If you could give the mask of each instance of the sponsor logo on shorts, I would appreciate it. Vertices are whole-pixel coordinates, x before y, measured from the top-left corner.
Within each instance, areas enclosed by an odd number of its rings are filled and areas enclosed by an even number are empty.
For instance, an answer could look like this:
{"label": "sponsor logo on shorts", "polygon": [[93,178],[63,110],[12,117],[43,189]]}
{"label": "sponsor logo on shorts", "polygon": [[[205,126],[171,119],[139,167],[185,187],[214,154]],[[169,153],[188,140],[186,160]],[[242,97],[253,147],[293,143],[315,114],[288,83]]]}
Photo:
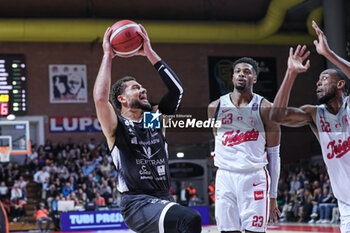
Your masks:
{"label": "sponsor logo on shorts", "polygon": [[262,191],[254,191],[254,200],[259,200],[264,199],[264,192]]}
{"label": "sponsor logo on shorts", "polygon": [[259,185],[263,183],[264,182],[259,182],[261,183],[254,183],[253,185],[254,187]]}

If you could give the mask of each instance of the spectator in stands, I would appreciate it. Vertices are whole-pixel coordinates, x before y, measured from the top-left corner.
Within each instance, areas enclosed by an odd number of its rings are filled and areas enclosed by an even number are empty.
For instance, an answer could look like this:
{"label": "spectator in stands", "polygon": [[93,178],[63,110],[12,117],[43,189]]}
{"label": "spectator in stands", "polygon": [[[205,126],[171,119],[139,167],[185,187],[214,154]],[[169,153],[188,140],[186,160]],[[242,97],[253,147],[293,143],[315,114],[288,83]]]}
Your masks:
{"label": "spectator in stands", "polygon": [[24,217],[25,221],[28,222],[28,219],[25,207],[26,207],[26,203],[24,199],[18,199],[14,204],[14,213],[16,217],[12,220],[16,222],[21,220],[22,217]]}
{"label": "spectator in stands", "polygon": [[312,184],[312,185],[311,189],[314,190],[318,189],[319,187],[320,189],[320,182],[317,180],[315,180]]}
{"label": "spectator in stands", "polygon": [[297,180],[297,176],[295,175],[294,174],[290,183],[290,192],[291,194],[293,190],[298,191],[301,186],[300,182]]}
{"label": "spectator in stands", "polygon": [[312,210],[312,214],[310,215],[311,221],[310,219],[309,223],[315,223],[315,220],[318,216],[319,203],[321,202],[322,198],[321,188],[317,187],[319,188],[314,189],[314,197],[312,201],[312,206],[313,204]]}
{"label": "spectator in stands", "polygon": [[56,188],[55,184],[51,184],[49,190],[48,190],[46,195],[47,199],[47,203],[50,210],[52,202],[56,197],[56,195],[57,197],[59,193],[58,192],[56,189]]}
{"label": "spectator in stands", "polygon": [[197,194],[197,192],[195,188],[193,186],[192,182],[190,182],[188,187],[187,188],[187,189],[189,193],[189,200],[191,200],[193,196]]}
{"label": "spectator in stands", "polygon": [[14,182],[12,177],[10,176],[9,176],[6,181],[6,186],[9,187],[13,187],[14,186]]}
{"label": "spectator in stands", "polygon": [[105,157],[104,156],[102,164],[100,168],[100,169],[102,173],[107,172],[109,173],[111,170],[111,166],[109,162],[108,164],[108,159]]}
{"label": "spectator in stands", "polygon": [[[56,162],[55,163],[53,158],[52,161],[52,163],[51,161],[49,166],[47,166],[47,170],[52,176],[52,174],[56,174],[57,173],[57,169]],[[52,155],[52,157],[55,155],[51,152],[48,154]]]}
{"label": "spectator in stands", "polygon": [[81,188],[84,193],[86,193],[89,199],[92,200],[91,197],[92,197],[91,192],[91,190],[87,187],[86,183],[83,183],[82,186],[82,188]]}
{"label": "spectator in stands", "polygon": [[89,149],[87,144],[84,143],[82,146],[81,153],[82,156],[88,158],[90,155],[90,149]]}
{"label": "spectator in stands", "polygon": [[74,190],[78,190],[78,185],[75,178],[73,173],[70,173],[70,175],[68,179],[68,182],[70,182],[71,186]]}
{"label": "spectator in stands", "polygon": [[42,225],[45,220],[47,223],[45,231],[48,232],[50,227],[51,221],[52,223],[52,219],[53,218],[49,217],[49,213],[45,207],[44,203],[41,202],[39,205],[39,209],[34,212],[34,217],[35,217],[39,227],[39,232],[42,232]]}
{"label": "spectator in stands", "polygon": [[323,190],[323,198],[320,203],[319,205],[320,219],[315,223],[330,223],[330,215],[332,211],[332,210],[336,205],[336,200],[326,187]]}
{"label": "spectator in stands", "polygon": [[56,178],[54,184],[56,189],[58,193],[61,193],[62,191],[62,184],[59,178]]}
{"label": "spectator in stands", "polygon": [[78,178],[76,182],[79,189],[80,187],[81,189],[83,182],[84,184],[86,179],[82,171],[80,171],[78,175]]}
{"label": "spectator in stands", "polygon": [[42,185],[45,181],[45,179],[50,177],[50,175],[47,171],[47,169],[44,165],[41,170],[37,171],[34,175],[34,181],[39,184],[40,189],[38,190],[41,190]]}
{"label": "spectator in stands", "polygon": [[33,161],[31,161],[28,167],[28,173],[34,174],[40,169],[39,162],[38,158],[34,158]]}
{"label": "spectator in stands", "polygon": [[12,189],[11,192],[11,196],[10,200],[13,202],[15,202],[22,198],[23,197],[22,190],[20,189],[18,184],[15,184]]}
{"label": "spectator in stands", "polygon": [[[110,185],[109,187],[107,181],[103,181],[102,186],[100,189],[101,196],[104,197],[105,200],[108,200],[109,197],[112,197],[112,191]],[[108,204],[110,204],[109,202]]]}
{"label": "spectator in stands", "polygon": [[63,187],[62,192],[63,196],[67,198],[74,190],[73,187],[72,188],[70,182],[66,182],[66,185]]}
{"label": "spectator in stands", "polygon": [[291,212],[293,203],[291,200],[291,195],[289,193],[289,189],[285,189],[279,200],[281,204],[280,205],[279,209],[281,209],[282,210],[281,219],[282,222],[286,221],[288,217],[288,214]]}
{"label": "spectator in stands", "polygon": [[115,166],[111,166],[111,171],[109,172],[109,176],[112,177],[116,178],[118,175],[117,171],[116,170]]}
{"label": "spectator in stands", "polygon": [[294,194],[295,190],[293,188],[292,193],[292,199],[293,203],[291,213],[292,211],[292,216],[291,216],[294,221],[295,221],[299,220],[298,215],[299,217],[300,209],[300,208],[304,200],[304,190],[303,188],[299,188],[298,193],[297,191],[296,195]]}
{"label": "spectator in stands", "polygon": [[85,183],[88,188],[91,188],[92,186],[93,181],[94,183],[93,179],[93,175],[91,174],[90,173],[87,177],[87,181],[86,179]]}
{"label": "spectator in stands", "polygon": [[84,160],[83,158],[83,164],[84,164],[82,168],[82,171],[85,177],[92,173],[97,165],[98,165],[98,161],[96,161],[96,160],[90,163],[90,161],[89,163],[86,159]]}
{"label": "spectator in stands", "polygon": [[13,179],[18,179],[20,175],[20,169],[18,163],[14,163],[12,169],[12,175]]}
{"label": "spectator in stands", "polygon": [[90,151],[94,149],[95,149],[96,145],[96,141],[95,138],[91,138],[89,143],[88,146],[88,147]]}
{"label": "spectator in stands", "polygon": [[26,197],[26,187],[28,182],[24,180],[23,176],[21,175],[19,178],[18,184],[21,190],[22,190],[23,196],[24,197]]}
{"label": "spectator in stands", "polygon": [[93,180],[97,185],[100,181],[101,177],[100,176],[96,171],[98,169],[96,169],[92,171],[93,179]]}
{"label": "spectator in stands", "polygon": [[[289,186],[287,182],[285,182],[285,179],[280,178],[278,185],[278,191],[279,189],[281,194],[284,193],[284,192],[287,188],[289,192]],[[281,170],[281,174],[283,174],[282,172]]]}
{"label": "spectator in stands", "polygon": [[8,188],[5,183],[6,182],[2,181],[0,187],[0,200],[3,201],[7,198],[8,198]]}
{"label": "spectator in stands", "polygon": [[101,196],[99,192],[96,192],[95,195],[96,195],[95,202],[97,206],[98,207],[102,207],[106,206],[105,199]]}
{"label": "spectator in stands", "polygon": [[209,200],[209,204],[210,206],[214,206],[215,204],[215,182],[216,181],[212,180],[209,185],[208,188]]}
{"label": "spectator in stands", "polygon": [[179,193],[179,203],[184,206],[188,206],[188,204],[190,197],[189,190],[185,187],[185,183],[183,182],[182,181],[181,186]]}
{"label": "spectator in stands", "polygon": [[34,159],[38,158],[38,154],[36,150],[35,145],[32,145],[31,147],[31,151],[28,155],[27,153],[26,162],[26,164],[29,165],[34,161]]}
{"label": "spectator in stands", "polygon": [[60,214],[58,210],[58,203],[60,200],[60,196],[59,198],[58,194],[52,202],[51,207],[52,205],[51,211],[52,209],[52,214],[51,214],[55,228],[55,231],[59,231],[60,229]]}
{"label": "spectator in stands", "polygon": [[304,193],[302,201],[300,204],[300,209],[299,218],[298,222],[303,222],[308,221],[312,211],[312,203],[313,197],[311,193],[310,189],[306,188],[304,189]]}
{"label": "spectator in stands", "polygon": [[324,174],[321,173],[319,176],[318,183],[319,181],[319,186],[321,189],[321,191],[325,182],[325,178]]}
{"label": "spectator in stands", "polygon": [[41,198],[42,200],[46,200],[47,195],[47,191],[51,188],[50,187],[49,177],[46,177],[44,182],[42,183],[42,187]]}
{"label": "spectator in stands", "polygon": [[88,202],[89,203],[90,202],[89,198],[88,198],[86,193],[82,193],[81,202],[81,203],[84,207],[84,209]]}
{"label": "spectator in stands", "polygon": [[74,155],[78,155],[79,154],[80,156],[81,152],[81,151],[78,145],[79,144],[74,143],[71,149],[70,153]]}
{"label": "spectator in stands", "polygon": [[199,198],[198,198],[197,194],[194,194],[189,201],[189,206],[197,206],[203,203],[203,201]]}

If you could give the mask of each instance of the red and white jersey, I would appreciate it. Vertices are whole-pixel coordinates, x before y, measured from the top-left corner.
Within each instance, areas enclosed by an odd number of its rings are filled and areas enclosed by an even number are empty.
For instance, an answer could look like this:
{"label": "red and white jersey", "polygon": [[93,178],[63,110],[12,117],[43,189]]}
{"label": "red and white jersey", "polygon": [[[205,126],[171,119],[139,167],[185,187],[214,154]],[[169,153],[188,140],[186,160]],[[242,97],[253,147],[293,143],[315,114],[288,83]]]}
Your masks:
{"label": "red and white jersey", "polygon": [[334,195],[337,199],[350,205],[350,196],[349,192],[350,182],[350,111],[348,104],[348,96],[344,101],[342,106],[337,114],[335,115],[331,113],[327,110],[325,105],[318,106],[316,117],[316,122],[323,158],[326,165]]}
{"label": "red and white jersey", "polygon": [[263,99],[264,98],[254,93],[252,99],[248,105],[242,108],[235,107],[231,101],[229,92],[229,94],[220,97],[220,106],[217,112],[217,118],[221,123],[221,127],[217,129],[217,134],[215,137],[215,151],[214,164],[221,169],[236,172],[257,170],[263,168],[268,162],[265,147],[266,142],[264,125],[260,115],[260,105]]}

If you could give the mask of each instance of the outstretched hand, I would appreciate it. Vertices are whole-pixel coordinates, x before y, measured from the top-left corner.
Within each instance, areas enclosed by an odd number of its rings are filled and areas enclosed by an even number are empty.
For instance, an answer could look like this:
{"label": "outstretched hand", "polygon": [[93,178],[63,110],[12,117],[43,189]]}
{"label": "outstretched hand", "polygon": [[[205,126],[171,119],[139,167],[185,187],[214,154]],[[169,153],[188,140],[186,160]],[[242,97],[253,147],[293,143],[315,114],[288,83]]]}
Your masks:
{"label": "outstretched hand", "polygon": [[318,41],[316,40],[314,40],[314,44],[316,47],[317,52],[321,55],[325,56],[330,50],[327,40],[327,39],[323,32],[318,26],[315,21],[312,21],[312,26],[314,29],[318,37]]}
{"label": "outstretched hand", "polygon": [[104,35],[103,41],[102,45],[103,49],[105,55],[109,55],[112,59],[113,58],[117,55],[113,52],[110,42],[110,37],[112,33],[112,31],[110,27],[108,27]]}
{"label": "outstretched hand", "polygon": [[135,55],[147,56],[153,52],[150,42],[147,32],[144,27],[140,24],[139,25],[141,32],[137,31],[137,32],[143,39],[143,44],[142,48],[139,49],[138,52],[135,53]]}
{"label": "outstretched hand", "polygon": [[306,47],[305,44],[302,48],[299,44],[293,54],[293,48],[291,47],[289,52],[288,65],[288,69],[293,72],[298,73],[306,72],[310,66],[310,60],[307,60],[304,66],[304,64],[303,64],[310,54],[310,51],[304,52],[306,51]]}

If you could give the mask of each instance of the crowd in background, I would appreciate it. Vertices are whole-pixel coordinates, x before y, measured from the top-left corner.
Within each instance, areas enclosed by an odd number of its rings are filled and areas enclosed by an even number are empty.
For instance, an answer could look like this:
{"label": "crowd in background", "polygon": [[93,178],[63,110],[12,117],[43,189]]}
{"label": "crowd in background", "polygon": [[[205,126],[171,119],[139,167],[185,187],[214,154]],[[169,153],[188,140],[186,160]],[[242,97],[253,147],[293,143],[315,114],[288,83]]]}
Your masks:
{"label": "crowd in background", "polygon": [[278,204],[282,214],[280,221],[291,221],[315,223],[339,223],[339,211],[337,205],[337,201],[334,197],[330,183],[330,181],[324,166],[316,165],[317,166],[312,166],[306,169],[297,166],[293,169],[281,169],[281,176],[279,181],[278,196]]}
{"label": "crowd in background", "polygon": [[[54,216],[58,211],[58,201],[63,200],[73,200],[75,210],[89,210],[118,208],[121,196],[116,187],[117,172],[105,144],[97,144],[93,138],[88,144],[66,143],[53,144],[48,140],[44,146],[33,147],[32,153],[27,155],[25,166],[21,167],[15,163],[0,164],[0,197],[11,220],[16,221],[20,219],[27,221],[28,217],[26,212],[27,192],[26,186],[28,182],[22,177],[30,176],[37,186],[37,192],[36,196],[40,197],[43,203]],[[301,168],[295,165],[295,168],[282,168],[278,192],[278,204],[282,214],[280,221],[315,222],[320,223],[339,222],[339,215],[336,200],[333,195],[328,176],[323,166],[315,166],[308,168]],[[195,187],[190,183],[181,183],[178,193],[173,194],[177,202],[186,206],[190,206],[203,204],[203,197],[199,197]],[[215,203],[215,184],[213,180],[208,187],[209,203],[212,207]],[[54,223],[58,227],[60,221],[54,218]]]}

